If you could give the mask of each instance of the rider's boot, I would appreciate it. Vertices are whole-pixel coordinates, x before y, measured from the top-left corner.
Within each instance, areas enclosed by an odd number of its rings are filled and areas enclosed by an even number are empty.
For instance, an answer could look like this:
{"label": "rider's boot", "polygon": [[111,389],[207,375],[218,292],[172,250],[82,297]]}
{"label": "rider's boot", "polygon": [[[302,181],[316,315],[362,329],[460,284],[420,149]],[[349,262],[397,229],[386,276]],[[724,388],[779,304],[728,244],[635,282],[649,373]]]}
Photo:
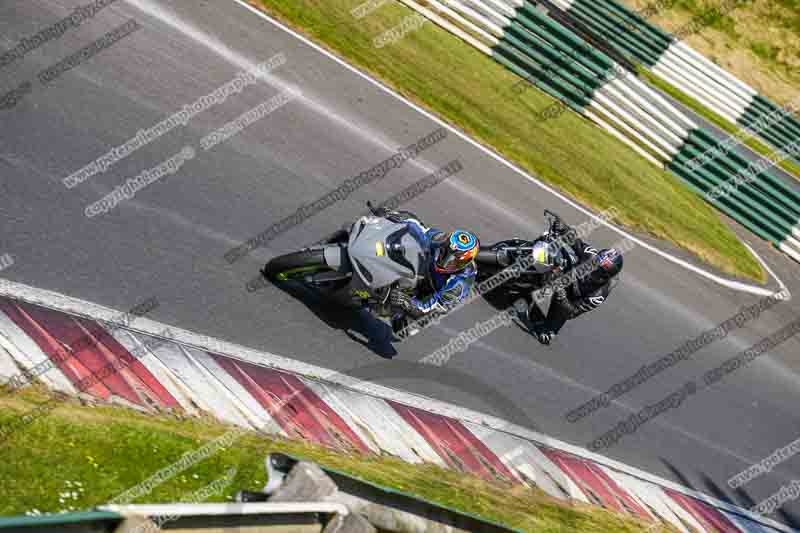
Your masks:
{"label": "rider's boot", "polygon": [[419,327],[415,327],[414,321],[409,318],[409,316],[403,313],[392,315],[391,320],[392,331],[396,337],[402,340],[414,335],[420,331]]}

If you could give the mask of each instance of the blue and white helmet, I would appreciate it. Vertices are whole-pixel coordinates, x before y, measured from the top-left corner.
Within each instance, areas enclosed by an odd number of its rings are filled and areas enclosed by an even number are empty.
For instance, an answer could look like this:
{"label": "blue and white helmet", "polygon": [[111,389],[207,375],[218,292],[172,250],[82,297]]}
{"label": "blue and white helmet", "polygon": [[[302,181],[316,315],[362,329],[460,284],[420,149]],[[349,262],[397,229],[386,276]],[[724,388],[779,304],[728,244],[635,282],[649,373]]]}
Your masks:
{"label": "blue and white helmet", "polygon": [[447,234],[436,237],[437,244],[434,254],[434,267],[437,272],[444,273],[453,273],[461,271],[471,264],[477,255],[479,248],[479,241],[476,235],[466,230],[457,229]]}

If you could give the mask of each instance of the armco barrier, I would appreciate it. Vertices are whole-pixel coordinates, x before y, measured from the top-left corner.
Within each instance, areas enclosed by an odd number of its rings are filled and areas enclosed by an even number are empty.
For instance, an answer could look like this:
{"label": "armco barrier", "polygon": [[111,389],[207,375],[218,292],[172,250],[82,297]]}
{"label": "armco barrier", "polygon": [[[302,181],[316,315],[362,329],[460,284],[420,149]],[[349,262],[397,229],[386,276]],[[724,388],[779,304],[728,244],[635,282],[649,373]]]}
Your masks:
{"label": "armco barrier", "polygon": [[34,533],[82,533],[113,532],[124,520],[122,516],[116,513],[101,511],[91,511],[37,516],[18,516],[0,517],[0,531],[7,533],[29,532]]}
{"label": "armco barrier", "polygon": [[[60,295],[54,309],[0,296],[0,383],[47,360],[61,362],[40,377],[57,390],[75,395],[80,374],[73,369],[96,366],[97,361],[131,361],[131,352],[143,346],[153,346],[139,358],[141,366],[118,377],[105,376],[98,385],[82,394],[87,400],[119,402],[144,411],[161,412],[172,410],[196,415],[205,413],[227,423],[286,437],[299,438],[338,449],[394,455],[412,463],[429,462],[513,484],[536,485],[554,497],[598,505],[650,521],[668,523],[683,532],[736,533],[793,532],[788,526],[588,451],[487,415],[370,383],[347,383],[325,378],[325,370],[289,360],[276,362],[277,357],[169,327],[173,338],[157,344],[147,342],[166,326],[140,317],[131,326],[137,329],[116,327],[96,336],[64,361],[59,351],[85,337],[86,329],[97,332],[105,326],[88,316],[76,316],[67,310],[92,308],[99,318],[118,316],[118,312]],[[18,427],[10,438],[26,439],[27,427]],[[265,360],[282,366],[269,367]]]}
{"label": "armco barrier", "polygon": [[[237,500],[249,501],[253,500],[280,501],[299,501],[311,494],[323,501],[343,503],[350,512],[361,516],[379,532],[400,532],[419,531],[463,533],[523,533],[522,531],[506,527],[473,514],[457,510],[441,504],[432,502],[406,492],[364,480],[335,469],[309,462],[281,453],[271,453],[265,458],[268,482],[261,492],[239,492]],[[348,533],[347,528],[340,533]]]}
{"label": "armco barrier", "polygon": [[[755,167],[733,151],[729,151],[663,96],[637,78],[630,65],[613,59],[623,56],[654,65],[668,47],[666,34],[610,0],[595,2],[563,0],[540,0],[535,4],[527,0],[426,0],[426,8],[413,0],[399,0],[483,52],[543,91],[560,101],[552,115],[557,115],[559,105],[583,115],[619,139],[651,162],[674,173],[711,204],[800,263],[800,192],[784,183],[765,169]],[[759,119],[745,112],[746,105],[726,96],[720,99],[728,111],[754,121]],[[669,70],[688,76],[689,66],[675,64],[670,59]],[[546,111],[540,116],[532,116],[531,120],[547,120],[551,115]],[[591,44],[607,40],[606,52]],[[787,149],[800,146],[783,143]],[[726,184],[738,180],[735,187]],[[775,124],[789,124],[786,119]]]}
{"label": "armco barrier", "polygon": [[277,504],[252,503],[204,504],[174,504],[123,506],[103,506],[97,511],[27,516],[0,517],[0,530],[4,533],[153,533],[160,530],[152,517],[169,517],[169,525],[164,531],[175,530],[185,533],[211,533],[229,531],[260,533],[322,533],[326,522],[349,511],[344,505],[325,502],[301,502]]}

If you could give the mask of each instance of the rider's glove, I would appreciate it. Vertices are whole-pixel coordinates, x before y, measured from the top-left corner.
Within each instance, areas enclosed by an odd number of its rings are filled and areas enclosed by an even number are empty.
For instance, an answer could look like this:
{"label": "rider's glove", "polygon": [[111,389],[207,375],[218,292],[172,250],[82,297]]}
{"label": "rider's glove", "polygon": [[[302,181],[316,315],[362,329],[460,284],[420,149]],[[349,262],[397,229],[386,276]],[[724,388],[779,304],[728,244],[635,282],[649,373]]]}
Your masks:
{"label": "rider's glove", "polygon": [[392,306],[394,306],[403,311],[410,314],[417,314],[418,309],[413,303],[410,296],[406,293],[399,290],[393,290],[390,296],[390,302]]}

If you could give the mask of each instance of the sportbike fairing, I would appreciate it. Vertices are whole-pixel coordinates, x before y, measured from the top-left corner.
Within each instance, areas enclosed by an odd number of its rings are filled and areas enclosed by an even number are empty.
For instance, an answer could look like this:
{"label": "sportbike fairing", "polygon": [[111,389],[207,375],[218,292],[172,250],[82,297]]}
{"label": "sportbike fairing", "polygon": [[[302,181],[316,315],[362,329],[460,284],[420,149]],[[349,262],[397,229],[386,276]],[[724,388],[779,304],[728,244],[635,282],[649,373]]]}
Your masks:
{"label": "sportbike fairing", "polygon": [[422,245],[408,229],[406,225],[392,222],[386,219],[375,217],[362,217],[353,224],[348,245],[348,253],[352,267],[366,287],[374,291],[398,282],[401,287],[408,288],[415,286],[425,257]]}

